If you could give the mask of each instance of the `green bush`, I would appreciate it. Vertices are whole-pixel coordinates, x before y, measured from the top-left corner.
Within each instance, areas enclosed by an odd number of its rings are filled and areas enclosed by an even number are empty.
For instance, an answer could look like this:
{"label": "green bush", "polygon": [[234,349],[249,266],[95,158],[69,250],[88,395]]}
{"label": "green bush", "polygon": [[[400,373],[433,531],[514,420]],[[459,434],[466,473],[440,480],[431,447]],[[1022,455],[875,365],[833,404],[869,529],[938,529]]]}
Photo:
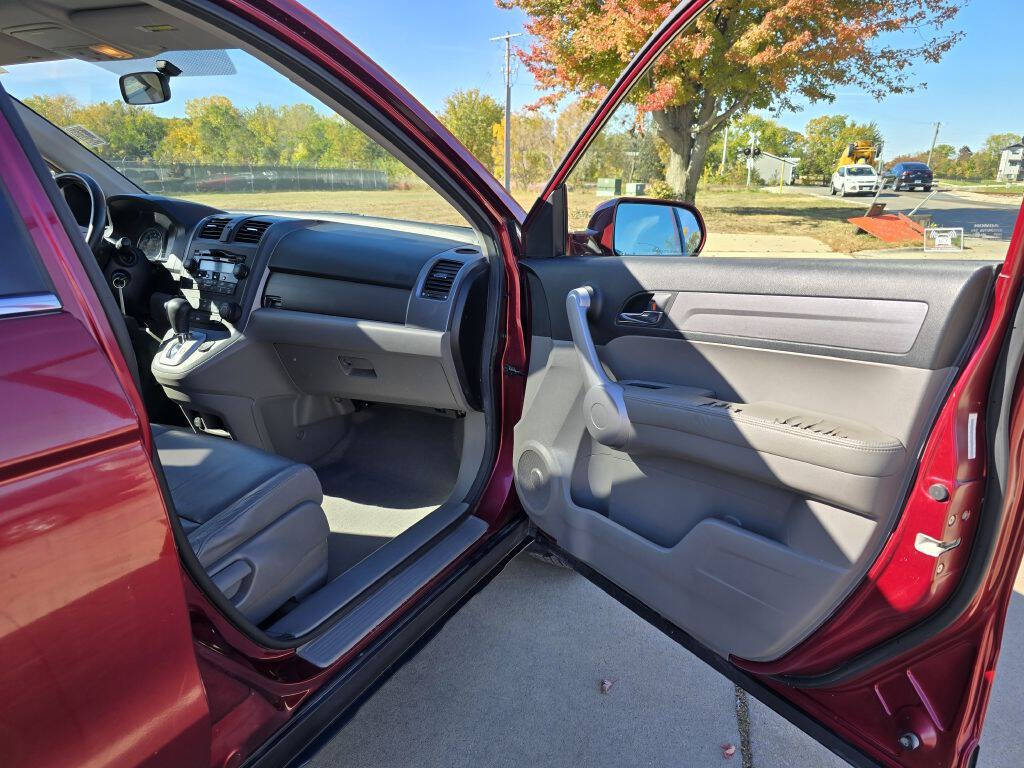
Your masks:
{"label": "green bush", "polygon": [[668,200],[678,199],[680,195],[665,181],[660,179],[651,180],[647,185],[646,190],[646,195],[654,198]]}

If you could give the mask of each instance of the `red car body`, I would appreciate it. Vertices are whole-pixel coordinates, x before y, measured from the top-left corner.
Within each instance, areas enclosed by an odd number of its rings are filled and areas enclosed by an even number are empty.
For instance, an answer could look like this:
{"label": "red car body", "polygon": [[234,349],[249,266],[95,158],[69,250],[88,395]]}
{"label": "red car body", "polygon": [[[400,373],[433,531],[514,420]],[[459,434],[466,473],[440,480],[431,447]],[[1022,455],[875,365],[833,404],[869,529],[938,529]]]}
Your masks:
{"label": "red car body", "polygon": [[[4,658],[0,748],[5,765],[167,766],[241,764],[418,603],[419,594],[328,670],[315,670],[287,650],[260,648],[223,617],[181,568],[156,471],[144,406],[80,260],[17,135],[0,119],[4,185],[52,283],[62,311],[31,319],[7,318],[0,339],[0,565],[5,608],[0,625],[0,657]],[[1023,488],[1015,471],[1007,488],[1008,505],[1015,513],[997,536],[982,589],[949,628],[842,686],[795,689],[784,678],[820,673],[891,638],[943,606],[966,566],[968,548],[937,584],[906,551],[933,512],[923,491],[938,481],[954,489],[952,510],[959,515],[978,508],[984,478],[967,475],[956,424],[967,410],[984,411],[990,377],[1024,273],[1024,224],[1019,220],[980,341],[931,433],[916,479],[917,492],[867,579],[825,626],[784,658],[764,665],[735,660],[757,682],[884,764],[916,765],[914,754],[881,753],[875,746],[893,724],[864,718],[864,699],[873,697],[925,739],[944,739],[942,751],[922,754],[928,765],[963,764],[978,741],[1015,569],[1024,548]],[[421,104],[347,40],[305,8],[289,0],[217,0],[219,4],[267,37],[304,55],[375,107],[471,195],[498,234],[505,272],[499,456],[476,514],[491,524],[492,536],[523,514],[513,489],[512,430],[522,410],[528,334],[519,273],[517,229],[531,224],[521,207]],[[625,73],[541,196],[547,200],[637,74],[706,2],[678,9]],[[1024,420],[1020,399],[1014,399],[1011,467],[1020,467]],[[932,734],[918,713],[923,707],[948,729]],[[442,584],[445,571],[426,590]]]}

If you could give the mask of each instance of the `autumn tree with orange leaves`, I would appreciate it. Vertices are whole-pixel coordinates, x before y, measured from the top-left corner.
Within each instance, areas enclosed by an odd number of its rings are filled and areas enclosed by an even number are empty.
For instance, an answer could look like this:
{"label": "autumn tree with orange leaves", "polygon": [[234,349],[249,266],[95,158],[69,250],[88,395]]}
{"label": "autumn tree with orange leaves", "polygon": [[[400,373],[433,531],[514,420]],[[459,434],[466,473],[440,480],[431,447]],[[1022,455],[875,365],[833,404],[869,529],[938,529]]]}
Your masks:
{"label": "autumn tree with orange leaves", "polygon": [[[908,92],[920,86],[912,69],[919,62],[937,62],[964,34],[952,26],[963,0],[716,0],[660,55],[629,96],[639,111],[649,113],[670,151],[665,179],[682,198],[692,203],[712,137],[732,116],[753,109],[792,109],[798,97],[813,102],[834,100],[836,86],[861,87],[877,98]],[[675,3],[656,0],[496,0],[500,7],[521,9],[531,17],[525,28],[535,41],[518,55],[547,95],[539,102],[552,104],[573,93],[595,102],[603,97],[632,57],[671,11]]]}

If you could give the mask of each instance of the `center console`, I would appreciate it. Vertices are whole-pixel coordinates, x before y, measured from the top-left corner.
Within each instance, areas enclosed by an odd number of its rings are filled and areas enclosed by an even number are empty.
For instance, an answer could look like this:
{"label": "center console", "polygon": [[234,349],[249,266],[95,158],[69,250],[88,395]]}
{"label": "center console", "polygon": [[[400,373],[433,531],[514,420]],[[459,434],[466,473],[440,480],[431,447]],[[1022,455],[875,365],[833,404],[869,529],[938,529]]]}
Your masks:
{"label": "center console", "polygon": [[208,313],[213,320],[218,318],[226,322],[234,324],[241,318],[242,311],[238,300],[244,291],[244,284],[251,270],[246,258],[253,254],[232,252],[223,249],[204,247],[194,247],[192,253],[184,263],[184,267],[193,277],[199,293],[197,310],[201,313]]}
{"label": "center console", "polygon": [[200,221],[189,240],[183,257],[173,270],[183,297],[170,300],[176,304],[167,308],[173,332],[164,342],[155,363],[160,373],[185,372],[215,354],[233,340],[244,323],[258,290],[257,284],[265,269],[265,258],[261,256],[275,236],[275,225],[284,229],[291,228],[289,223],[270,216],[263,217],[214,215]]}

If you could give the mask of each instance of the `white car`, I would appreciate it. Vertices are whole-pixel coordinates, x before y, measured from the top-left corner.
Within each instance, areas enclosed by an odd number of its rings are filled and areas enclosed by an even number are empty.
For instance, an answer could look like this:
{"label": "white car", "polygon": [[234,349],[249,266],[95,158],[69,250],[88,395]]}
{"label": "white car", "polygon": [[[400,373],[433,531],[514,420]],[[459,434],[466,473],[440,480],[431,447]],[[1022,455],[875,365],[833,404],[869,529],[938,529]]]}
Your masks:
{"label": "white car", "polygon": [[844,197],[851,194],[875,193],[878,189],[880,179],[872,167],[864,164],[843,165],[833,174],[830,191],[832,195],[839,194]]}

